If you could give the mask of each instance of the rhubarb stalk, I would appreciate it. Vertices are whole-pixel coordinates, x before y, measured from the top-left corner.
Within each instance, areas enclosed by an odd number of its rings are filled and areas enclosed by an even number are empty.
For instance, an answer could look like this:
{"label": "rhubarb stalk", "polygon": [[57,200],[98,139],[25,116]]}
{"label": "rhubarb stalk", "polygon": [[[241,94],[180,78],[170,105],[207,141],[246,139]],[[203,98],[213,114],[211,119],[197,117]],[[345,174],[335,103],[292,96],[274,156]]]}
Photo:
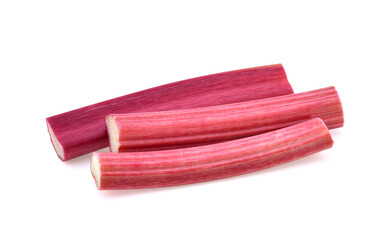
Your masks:
{"label": "rhubarb stalk", "polygon": [[169,111],[125,114],[114,114],[107,116],[106,123],[108,128],[111,152],[141,151],[162,150],[196,146],[221,142],[259,134],[289,126],[310,119],[320,117],[330,129],[343,126],[343,111],[338,94],[334,87],[330,87],[312,91],[270,98],[216,106]]}
{"label": "rhubarb stalk", "polygon": [[219,105],[283,95],[294,93],[287,79],[285,72],[281,64],[258,67],[232,71],[194,78],[164,85],[146,90],[134,93],[50,117],[46,119],[49,133],[53,144],[58,156],[64,161],[77,157],[82,155],[108,146],[108,141],[105,123],[105,116],[112,113],[127,113],[136,112],[159,111]]}
{"label": "rhubarb stalk", "polygon": [[230,177],[257,171],[295,160],[332,147],[333,142],[328,130],[324,123],[321,119],[316,118],[292,126],[259,135],[221,143],[195,147],[161,151],[116,153],[110,153],[102,152],[93,154],[91,164],[91,171],[98,189],[133,189],[163,187],[195,183]]}

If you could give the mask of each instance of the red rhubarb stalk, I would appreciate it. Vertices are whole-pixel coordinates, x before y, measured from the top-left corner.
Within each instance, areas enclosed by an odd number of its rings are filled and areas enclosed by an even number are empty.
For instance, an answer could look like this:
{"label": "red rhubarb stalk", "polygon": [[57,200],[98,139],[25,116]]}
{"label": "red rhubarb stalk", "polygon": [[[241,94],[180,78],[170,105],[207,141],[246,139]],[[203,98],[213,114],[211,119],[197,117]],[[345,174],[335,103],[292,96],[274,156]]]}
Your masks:
{"label": "red rhubarb stalk", "polygon": [[185,148],[161,151],[116,153],[94,153],[92,157],[91,170],[98,189],[133,189],[163,187],[195,183],[225,178],[257,171],[295,160],[332,147],[333,142],[328,130],[324,123],[321,119],[316,118],[292,126],[259,135],[221,143],[189,148]]}
{"label": "red rhubarb stalk", "polygon": [[164,85],[146,90],[134,93],[50,117],[46,119],[48,128],[53,145],[59,157],[64,161],[77,157],[82,155],[108,146],[108,141],[105,123],[105,116],[112,113],[127,113],[136,112],[159,111],[219,105],[283,95],[294,93],[287,79],[285,72],[281,64],[258,67],[232,71],[194,78]]}
{"label": "red rhubarb stalk", "polygon": [[106,121],[109,134],[111,152],[140,151],[171,149],[203,145],[236,139],[275,130],[317,117],[321,118],[330,129],[343,126],[343,111],[338,94],[334,87],[330,87],[302,93],[224,105],[190,109],[156,112],[121,114],[114,114],[107,116]]}

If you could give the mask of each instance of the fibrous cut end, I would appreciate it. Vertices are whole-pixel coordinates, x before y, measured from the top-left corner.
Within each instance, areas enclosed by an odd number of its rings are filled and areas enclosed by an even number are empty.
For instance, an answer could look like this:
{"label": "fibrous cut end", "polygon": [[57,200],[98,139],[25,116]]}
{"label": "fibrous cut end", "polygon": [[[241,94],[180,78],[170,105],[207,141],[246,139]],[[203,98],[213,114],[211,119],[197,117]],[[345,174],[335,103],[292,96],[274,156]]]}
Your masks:
{"label": "fibrous cut end", "polygon": [[101,178],[101,174],[99,160],[98,154],[94,153],[92,157],[91,166],[91,172],[94,179],[96,183],[98,189],[100,189]]}
{"label": "fibrous cut end", "polygon": [[108,132],[109,144],[111,153],[112,152],[118,152],[119,144],[119,136],[118,127],[114,119],[111,115],[108,115],[105,120]]}
{"label": "fibrous cut end", "polygon": [[47,125],[51,140],[51,141],[58,156],[63,162],[64,160],[64,152],[63,147],[58,140],[49,123],[48,121],[47,124]]}

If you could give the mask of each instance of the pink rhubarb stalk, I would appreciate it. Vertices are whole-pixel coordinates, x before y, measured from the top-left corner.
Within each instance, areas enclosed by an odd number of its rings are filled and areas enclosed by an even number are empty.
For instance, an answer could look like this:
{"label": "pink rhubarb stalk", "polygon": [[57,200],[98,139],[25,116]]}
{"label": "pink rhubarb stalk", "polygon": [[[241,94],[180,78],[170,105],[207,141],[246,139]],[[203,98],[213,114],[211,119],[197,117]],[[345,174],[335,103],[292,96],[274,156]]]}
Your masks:
{"label": "pink rhubarb stalk", "polygon": [[333,142],[328,130],[324,123],[321,119],[316,118],[292,126],[259,135],[221,143],[196,147],[159,151],[143,152],[109,153],[102,152],[93,154],[91,165],[91,171],[98,189],[133,189],[163,187],[195,183],[225,178],[253,172],[278,165],[298,159],[332,147]]}
{"label": "pink rhubarb stalk", "polygon": [[284,70],[281,64],[267,66],[258,67],[232,71],[194,78],[164,85],[146,90],[134,93],[50,117],[46,119],[48,128],[53,145],[59,157],[64,161],[77,157],[82,155],[108,146],[108,141],[105,123],[105,116],[112,113],[127,113],[136,112],[159,111],[209,106],[232,103],[283,95],[294,93],[288,81]]}
{"label": "pink rhubarb stalk", "polygon": [[106,121],[108,129],[110,142],[110,148],[112,152],[143,151],[171,149],[196,146],[221,142],[268,132],[295,124],[317,117],[321,118],[330,129],[343,126],[343,111],[338,94],[334,87],[329,87],[322,89],[301,93],[224,105],[170,111],[124,114],[114,114],[107,116]]}

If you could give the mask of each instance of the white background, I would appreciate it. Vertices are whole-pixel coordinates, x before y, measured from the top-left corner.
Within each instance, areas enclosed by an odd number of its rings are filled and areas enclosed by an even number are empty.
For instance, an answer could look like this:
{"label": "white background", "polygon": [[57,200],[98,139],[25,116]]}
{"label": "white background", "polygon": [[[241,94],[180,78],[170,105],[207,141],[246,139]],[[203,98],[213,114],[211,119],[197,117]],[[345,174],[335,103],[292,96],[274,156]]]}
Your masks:
{"label": "white background", "polygon": [[[0,167],[0,239],[258,239],[387,239],[387,209],[386,205],[387,161],[386,152],[387,8],[382,1],[196,1],[122,1],[0,1],[1,158]],[[89,169],[90,154],[64,163],[58,159],[51,145],[44,118],[97,102],[166,83],[208,74],[282,62],[295,92],[335,85],[342,99],[345,115],[345,127],[331,131],[335,142],[333,149],[285,165],[255,173],[223,180],[186,186],[147,190],[117,191],[97,191]]]}

